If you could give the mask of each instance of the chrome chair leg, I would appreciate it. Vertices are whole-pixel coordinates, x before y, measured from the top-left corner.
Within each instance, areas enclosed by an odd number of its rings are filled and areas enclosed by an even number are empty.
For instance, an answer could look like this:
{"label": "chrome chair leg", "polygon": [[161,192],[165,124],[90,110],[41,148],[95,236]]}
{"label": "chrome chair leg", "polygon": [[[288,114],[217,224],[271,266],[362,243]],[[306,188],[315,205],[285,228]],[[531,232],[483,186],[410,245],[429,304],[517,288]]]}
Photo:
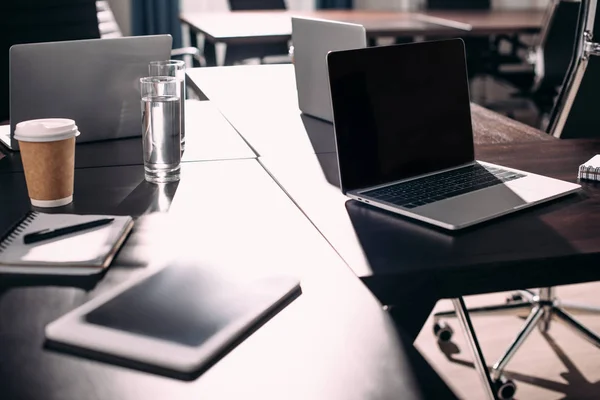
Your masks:
{"label": "chrome chair leg", "polygon": [[552,317],[552,310],[553,312],[555,298],[554,297],[554,288],[550,287],[545,288],[540,288],[538,297],[533,299],[537,301],[535,302],[540,302],[540,306],[543,308],[544,312],[542,320],[539,326],[541,332],[546,333],[549,331],[551,323]]}
{"label": "chrome chair leg", "polygon": [[580,304],[575,302],[565,301],[560,301],[557,306],[567,312],[575,314],[586,315],[596,315],[600,314],[600,307],[592,306],[584,304]]}
{"label": "chrome chair leg", "polygon": [[497,399],[494,393],[494,386],[491,380],[486,363],[469,316],[467,308],[462,297],[452,299],[456,314],[473,354],[474,364],[482,382],[484,390],[488,399],[493,400]]}
{"label": "chrome chair leg", "polygon": [[[600,348],[600,336],[589,330],[568,313],[570,312],[596,315],[600,313],[600,307],[596,307],[568,302],[562,302],[555,297],[553,287],[540,288],[538,293],[528,290],[517,290],[518,295],[512,297],[507,304],[489,306],[467,309],[462,298],[451,299],[455,310],[434,313],[434,333],[438,339],[439,343],[448,342],[452,339],[453,329],[441,318],[450,317],[457,317],[467,338],[468,343],[474,355],[474,363],[489,398],[512,399],[516,390],[516,384],[511,380],[505,378],[502,374],[506,366],[537,324],[541,332],[547,332],[553,318],[565,324],[595,346]],[[488,314],[524,314],[519,311],[530,310],[524,326],[503,356],[496,362],[489,373],[469,317],[469,312],[475,315]]]}
{"label": "chrome chair leg", "polygon": [[500,378],[505,367],[514,355],[534,329],[537,324],[544,313],[544,309],[542,307],[536,306],[531,312],[519,334],[502,357],[492,366],[491,379],[496,380]]}
{"label": "chrome chair leg", "polygon": [[600,347],[600,337],[588,329],[583,325],[563,310],[559,308],[554,308],[554,314],[558,319],[559,321],[563,322],[581,336],[589,342],[597,347]]}
{"label": "chrome chair leg", "polygon": [[530,303],[534,301],[534,297],[537,295],[536,293],[532,291],[527,289],[522,289],[524,290],[517,290],[517,293],[521,295],[526,301],[530,302]]}
{"label": "chrome chair leg", "polygon": [[[518,302],[514,303],[510,303],[498,305],[487,306],[471,308],[468,311],[470,315],[482,315],[491,314],[496,315],[500,314],[515,315],[523,314],[518,312],[520,311],[527,310],[528,313],[531,308],[531,304],[528,302]],[[456,317],[456,311],[442,311],[434,314],[434,320],[437,320],[441,318]]]}

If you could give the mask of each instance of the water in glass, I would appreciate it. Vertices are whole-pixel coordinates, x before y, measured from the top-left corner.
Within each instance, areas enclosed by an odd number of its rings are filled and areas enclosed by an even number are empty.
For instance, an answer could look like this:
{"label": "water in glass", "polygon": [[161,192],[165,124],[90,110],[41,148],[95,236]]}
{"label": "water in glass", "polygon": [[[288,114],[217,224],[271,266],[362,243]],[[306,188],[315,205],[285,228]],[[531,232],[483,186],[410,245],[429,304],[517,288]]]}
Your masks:
{"label": "water in glass", "polygon": [[143,155],[146,180],[150,182],[161,183],[179,180],[181,156],[181,131],[180,98],[176,96],[167,96],[150,96],[142,98]]}

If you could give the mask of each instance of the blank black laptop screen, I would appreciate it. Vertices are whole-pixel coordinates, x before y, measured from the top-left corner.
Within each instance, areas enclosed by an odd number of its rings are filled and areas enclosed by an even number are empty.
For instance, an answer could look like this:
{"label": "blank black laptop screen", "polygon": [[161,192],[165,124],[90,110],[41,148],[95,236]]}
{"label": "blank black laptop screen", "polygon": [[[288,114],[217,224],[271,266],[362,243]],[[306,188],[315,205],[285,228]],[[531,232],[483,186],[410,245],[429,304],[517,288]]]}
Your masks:
{"label": "blank black laptop screen", "polygon": [[459,165],[473,161],[474,155],[469,94],[464,45],[461,39],[332,52],[328,56],[328,64],[340,173],[343,191],[365,188]]}

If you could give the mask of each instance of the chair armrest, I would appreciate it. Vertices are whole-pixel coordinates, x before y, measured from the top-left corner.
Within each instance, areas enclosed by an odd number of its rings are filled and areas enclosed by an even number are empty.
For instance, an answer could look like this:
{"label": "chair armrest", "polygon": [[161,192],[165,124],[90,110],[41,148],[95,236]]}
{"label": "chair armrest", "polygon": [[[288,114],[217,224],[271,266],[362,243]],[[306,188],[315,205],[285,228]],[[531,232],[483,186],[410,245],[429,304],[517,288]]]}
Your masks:
{"label": "chair armrest", "polygon": [[195,47],[186,47],[184,48],[173,49],[171,52],[171,57],[182,57],[188,55],[192,56],[200,65],[202,67],[206,67],[207,64],[205,59],[202,55],[199,49]]}

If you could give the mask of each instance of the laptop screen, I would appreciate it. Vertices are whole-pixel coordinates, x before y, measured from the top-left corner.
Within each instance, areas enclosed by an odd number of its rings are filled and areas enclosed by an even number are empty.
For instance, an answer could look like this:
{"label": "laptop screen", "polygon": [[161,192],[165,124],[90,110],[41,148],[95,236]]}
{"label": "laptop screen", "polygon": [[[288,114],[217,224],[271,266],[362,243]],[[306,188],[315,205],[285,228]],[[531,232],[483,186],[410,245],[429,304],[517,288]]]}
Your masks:
{"label": "laptop screen", "polygon": [[459,39],[353,50],[329,53],[328,64],[342,191],[365,188],[464,164],[474,160],[474,155],[469,94],[464,45]]}

